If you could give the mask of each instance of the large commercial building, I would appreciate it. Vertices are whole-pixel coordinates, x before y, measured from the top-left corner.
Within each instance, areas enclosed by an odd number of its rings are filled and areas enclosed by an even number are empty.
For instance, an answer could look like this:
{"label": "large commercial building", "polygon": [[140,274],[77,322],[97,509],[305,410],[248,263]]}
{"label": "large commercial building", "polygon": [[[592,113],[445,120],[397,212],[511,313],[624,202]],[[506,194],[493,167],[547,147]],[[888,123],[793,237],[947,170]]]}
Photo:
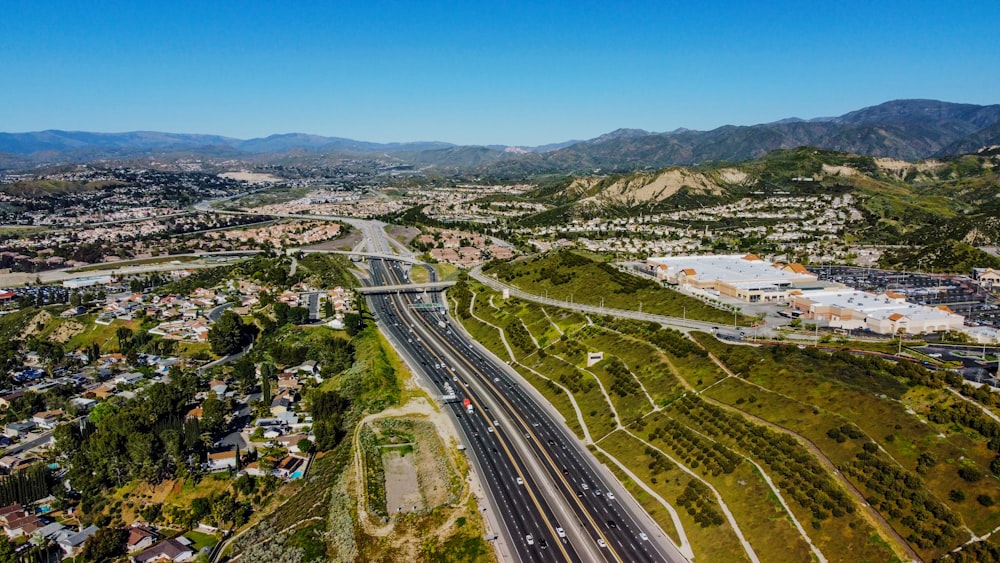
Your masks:
{"label": "large commercial building", "polygon": [[915,334],[964,329],[964,318],[943,305],[935,307],[919,305],[907,302],[904,296],[890,291],[882,294],[874,294],[851,289],[842,289],[837,291],[798,292],[791,296],[790,307],[801,312],[803,318],[827,321],[831,327],[850,329],[867,329],[878,334]]}
{"label": "large commercial building", "polygon": [[788,300],[792,291],[802,286],[814,284],[818,277],[800,264],[777,264],[762,259],[752,253],[743,255],[680,256],[647,258],[646,266],[651,274],[669,283],[712,292],[749,302],[783,302]]}

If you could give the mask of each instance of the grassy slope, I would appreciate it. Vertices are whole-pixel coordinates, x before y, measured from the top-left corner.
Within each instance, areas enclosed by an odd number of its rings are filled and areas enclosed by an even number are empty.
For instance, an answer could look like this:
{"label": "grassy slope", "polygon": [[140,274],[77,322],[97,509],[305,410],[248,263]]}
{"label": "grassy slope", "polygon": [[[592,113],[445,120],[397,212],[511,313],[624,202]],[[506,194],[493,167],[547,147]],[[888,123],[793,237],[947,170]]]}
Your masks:
{"label": "grassy slope", "polygon": [[[663,287],[650,278],[621,272],[611,265],[599,262],[576,252],[563,250],[512,263],[495,264],[485,272],[528,292],[552,298],[594,305],[604,305],[610,308],[637,310],[641,307],[642,311],[661,314],[722,323],[732,322],[732,312],[719,310],[700,301]],[[748,323],[748,319],[743,317],[740,324]]]}
{"label": "grassy slope", "polygon": [[[668,404],[682,393],[686,382],[694,383],[698,380],[689,376],[682,379],[678,373],[691,365],[707,382],[716,382],[722,373],[703,364],[706,358],[664,351],[637,337],[638,329],[627,335],[610,328],[588,327],[582,319],[562,337],[548,333],[551,326],[540,322],[542,307],[512,299],[504,302],[494,293],[473,285],[478,294],[475,303],[476,316],[499,327],[528,327],[538,343],[552,342],[540,353],[532,342],[516,335],[521,329],[505,334],[518,360],[570,388],[591,434],[601,447],[631,468],[644,482],[673,504],[684,492],[692,478],[668,462],[655,465],[645,445],[620,430],[615,430],[612,408],[616,409],[629,430],[642,438],[657,425],[674,419],[678,414],[653,414],[650,402],[638,391],[621,395],[612,392],[610,404],[600,392],[596,382],[600,380],[609,391],[614,385],[615,375],[607,370],[614,357],[623,362],[659,404]],[[691,457],[686,463],[718,489],[759,556],[767,560],[807,560],[811,554],[758,472],[748,463],[739,463],[726,473],[707,458],[697,459],[701,451],[708,451],[705,445],[681,453],[670,442],[657,439],[654,444],[677,458]],[[830,560],[889,560],[893,557],[882,541],[868,542],[873,532],[861,519],[849,515],[826,520],[809,531]],[[746,557],[728,524],[704,526],[693,518],[703,509],[678,509],[697,556],[709,560],[740,560]],[[554,391],[553,387],[534,375],[527,379],[554,403],[570,424],[576,424],[576,413],[565,399],[565,393]],[[503,359],[508,357],[495,331],[474,318],[465,321],[470,330]],[[586,370],[582,369],[585,350],[604,350],[605,360]],[[694,432],[705,432],[697,420],[684,421]],[[809,513],[796,507],[797,516],[809,527]],[[670,520],[662,507],[653,514],[661,523]],[[706,508],[716,504],[712,496],[700,497]],[[644,506],[656,508],[651,498],[643,498]],[[558,310],[545,308],[551,317],[558,317]],[[523,375],[528,370],[515,365]],[[664,529],[673,529],[669,522]]]}

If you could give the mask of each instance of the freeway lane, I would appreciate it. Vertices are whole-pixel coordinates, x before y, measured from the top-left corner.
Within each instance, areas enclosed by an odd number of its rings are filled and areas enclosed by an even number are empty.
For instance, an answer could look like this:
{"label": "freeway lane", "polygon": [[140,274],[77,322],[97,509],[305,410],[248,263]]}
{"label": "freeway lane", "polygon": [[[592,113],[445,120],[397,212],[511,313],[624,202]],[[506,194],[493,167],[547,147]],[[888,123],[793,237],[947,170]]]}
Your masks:
{"label": "freeway lane", "polygon": [[[474,347],[461,331],[453,330],[447,316],[434,312],[406,310],[409,324],[416,324],[417,334],[447,360],[445,364],[451,366],[465,366],[475,377],[464,381],[499,407],[500,417],[519,439],[522,434],[529,445],[527,455],[536,459],[536,465],[541,466],[539,479],[548,478],[553,491],[563,496],[583,529],[581,533],[595,547],[601,540],[608,545],[598,552],[612,561],[684,561],[683,557],[648,518],[642,519],[635,517],[634,512],[647,516],[618,490],[619,498],[606,494],[619,485],[614,479],[597,469],[596,462],[567,431],[561,422],[557,422],[504,370]],[[391,267],[402,280],[399,264]]]}
{"label": "freeway lane", "polygon": [[[557,540],[552,512],[544,498],[536,493],[542,489],[512,452],[507,439],[497,432],[480,407],[472,413],[463,413],[460,400],[468,395],[441,369],[429,367],[441,363],[440,358],[434,355],[420,337],[410,331],[401,319],[400,307],[405,308],[410,304],[400,296],[381,295],[369,297],[369,304],[378,317],[382,328],[405,356],[413,360],[414,368],[430,380],[444,394],[453,389],[457,397],[450,410],[465,437],[480,476],[503,525],[507,542],[516,557],[522,561],[583,561],[571,544],[563,544]],[[372,283],[384,283],[381,261],[373,260]],[[531,543],[526,537],[531,534]]]}

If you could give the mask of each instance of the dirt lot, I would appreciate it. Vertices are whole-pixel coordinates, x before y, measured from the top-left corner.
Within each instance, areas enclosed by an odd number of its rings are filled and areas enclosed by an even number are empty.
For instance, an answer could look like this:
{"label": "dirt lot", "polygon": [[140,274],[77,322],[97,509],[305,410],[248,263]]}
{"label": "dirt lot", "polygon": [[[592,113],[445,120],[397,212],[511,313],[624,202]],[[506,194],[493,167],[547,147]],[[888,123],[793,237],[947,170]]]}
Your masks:
{"label": "dirt lot", "polygon": [[394,239],[408,246],[414,238],[420,234],[420,229],[413,227],[408,227],[393,225],[388,228],[387,231],[388,235]]}
{"label": "dirt lot", "polygon": [[360,232],[354,231],[346,235],[332,240],[322,242],[314,245],[303,247],[304,250],[331,250],[350,251],[361,242],[363,237]]}
{"label": "dirt lot", "polygon": [[425,509],[424,499],[421,493],[414,453],[399,449],[384,450],[382,457],[385,474],[386,500],[387,509],[390,514],[411,512]]}

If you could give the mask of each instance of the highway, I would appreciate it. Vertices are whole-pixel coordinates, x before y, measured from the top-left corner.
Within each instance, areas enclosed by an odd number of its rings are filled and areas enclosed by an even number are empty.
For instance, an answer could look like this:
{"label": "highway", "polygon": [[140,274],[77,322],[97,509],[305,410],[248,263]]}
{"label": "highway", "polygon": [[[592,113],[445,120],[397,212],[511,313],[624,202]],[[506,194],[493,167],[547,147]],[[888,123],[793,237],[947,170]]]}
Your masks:
{"label": "highway", "polygon": [[[510,556],[521,562],[565,561],[590,561],[594,559],[582,557],[570,542],[559,541],[555,515],[541,491],[545,484],[537,482],[529,469],[515,452],[509,438],[488,417],[487,408],[459,382],[459,375],[465,378],[470,376],[442,366],[442,359],[406,320],[413,314],[411,296],[390,294],[368,296],[369,306],[392,343],[417,371],[429,380],[443,395],[454,394],[456,398],[446,403],[446,408],[465,438],[466,450],[489,497],[489,502],[503,528],[501,532]],[[382,285],[393,279],[391,266],[381,259],[372,259],[370,274],[372,284]],[[468,413],[462,405],[462,400],[467,398],[473,403],[473,411]]]}
{"label": "highway", "polygon": [[[489,505],[488,521],[495,522],[503,539],[497,554],[501,560],[639,563],[661,561],[686,561],[680,552],[615,479],[571,433],[548,403],[512,370],[471,339],[460,325],[454,324],[440,308],[425,308],[421,294],[403,292],[365,296],[369,307],[387,338],[418,375],[424,376],[445,398],[445,408],[462,434],[470,462],[485,491]],[[382,223],[337,217],[362,231],[370,265],[368,286],[408,285],[407,264],[415,262],[411,253],[386,237]],[[462,406],[463,399],[472,403],[469,410]],[[399,248],[407,255],[394,256]],[[437,281],[432,269],[430,282]]]}
{"label": "highway", "polygon": [[[548,526],[564,528],[566,543],[586,552],[585,561],[681,561],[685,560],[659,529],[624,493],[620,486],[579,443],[531,390],[526,390],[517,376],[509,372],[507,367],[480,349],[438,309],[422,309],[413,307],[423,299],[418,294],[379,296],[384,306],[374,308],[384,329],[404,330],[398,341],[413,356],[421,356],[420,362],[444,396],[449,381],[458,401],[468,396],[476,406],[475,418],[482,419],[483,409],[493,414],[485,417],[488,435],[475,427],[468,436],[474,449],[494,447],[488,443],[502,436],[510,437],[517,467],[526,467],[521,476],[528,488],[542,487],[551,505],[562,506],[559,518]],[[372,259],[372,284],[404,283],[406,277],[402,263]],[[510,475],[495,483],[488,481],[487,486],[503,488]],[[460,415],[461,405],[455,405],[453,414]]]}

